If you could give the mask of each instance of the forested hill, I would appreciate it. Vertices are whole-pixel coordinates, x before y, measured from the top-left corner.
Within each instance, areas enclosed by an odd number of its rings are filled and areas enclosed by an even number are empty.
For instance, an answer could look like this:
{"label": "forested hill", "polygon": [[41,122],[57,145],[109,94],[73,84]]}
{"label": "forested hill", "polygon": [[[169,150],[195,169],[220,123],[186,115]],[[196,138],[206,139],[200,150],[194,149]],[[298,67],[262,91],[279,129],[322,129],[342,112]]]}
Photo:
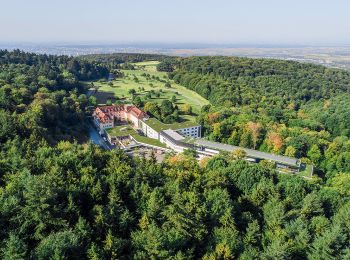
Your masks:
{"label": "forested hill", "polygon": [[21,65],[25,68],[31,67],[32,72],[25,76],[27,77],[32,76],[39,76],[47,78],[47,80],[55,80],[58,85],[64,84],[63,82],[66,78],[70,80],[92,80],[108,76],[108,71],[105,66],[101,66],[95,62],[90,62],[67,56],[45,55],[39,55],[37,54],[24,52],[19,50],[10,51],[4,50],[0,50],[0,66],[17,65]]}
{"label": "forested hill", "polygon": [[17,50],[11,52],[4,50],[0,52],[0,142],[5,142],[13,137],[44,138],[51,143],[56,143],[60,140],[71,140],[84,137],[84,107],[90,103],[84,93],[84,88],[79,80],[88,80],[97,79],[108,76],[108,71],[105,67],[98,64],[86,61],[82,61],[71,57],[65,56],[40,55],[22,52]]}
{"label": "forested hill", "polygon": [[267,59],[259,59],[228,57],[191,57],[166,59],[158,67],[171,67],[169,75],[173,80],[195,91],[211,101],[212,106],[204,106],[198,120],[202,124],[206,138],[212,140],[300,158],[305,162],[314,164],[320,174],[331,176],[339,172],[350,172],[349,144],[350,130],[350,98],[350,72],[344,70],[332,69],[321,66],[290,61]]}
{"label": "forested hill", "polygon": [[175,81],[184,85],[189,88],[194,90],[209,100],[214,104],[225,104],[230,106],[245,105],[260,103],[268,105],[277,104],[283,107],[293,102],[298,106],[308,101],[313,100],[328,99],[340,93],[350,93],[350,72],[343,70],[327,68],[322,66],[291,61],[267,59],[259,59],[228,57],[191,57],[174,60],[176,70],[170,74]]}

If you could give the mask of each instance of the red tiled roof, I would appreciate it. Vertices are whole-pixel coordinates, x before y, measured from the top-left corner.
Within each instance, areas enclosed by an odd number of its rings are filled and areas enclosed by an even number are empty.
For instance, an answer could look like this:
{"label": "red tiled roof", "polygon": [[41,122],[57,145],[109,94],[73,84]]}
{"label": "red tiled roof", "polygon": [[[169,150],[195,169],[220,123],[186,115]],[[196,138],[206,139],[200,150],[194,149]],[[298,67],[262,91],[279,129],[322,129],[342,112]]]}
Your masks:
{"label": "red tiled roof", "polygon": [[139,119],[141,119],[147,116],[147,114],[135,106],[131,105],[114,105],[110,106],[101,106],[96,108],[93,114],[94,117],[97,117],[100,122],[104,123],[113,121],[115,116],[115,112],[117,112],[124,111],[133,115]]}
{"label": "red tiled roof", "polygon": [[130,110],[129,109],[129,113],[130,113],[139,119],[144,119],[142,118],[146,117],[146,113],[139,109],[135,106],[132,106]]}

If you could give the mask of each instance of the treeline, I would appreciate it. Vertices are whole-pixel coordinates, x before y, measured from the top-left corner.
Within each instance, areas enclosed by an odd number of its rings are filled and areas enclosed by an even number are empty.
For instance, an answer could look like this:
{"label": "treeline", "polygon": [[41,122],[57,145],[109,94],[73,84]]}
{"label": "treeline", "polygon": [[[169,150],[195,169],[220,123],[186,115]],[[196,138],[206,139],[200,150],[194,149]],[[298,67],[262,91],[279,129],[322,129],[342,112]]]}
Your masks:
{"label": "treeline", "polygon": [[214,104],[222,104],[222,102],[230,106],[257,104],[262,98],[267,106],[271,103],[285,107],[292,102],[297,106],[312,100],[328,99],[342,93],[350,93],[350,73],[343,70],[327,68],[322,66],[291,61],[276,60],[268,59],[258,59],[227,57],[191,57],[189,58],[177,59],[174,63],[177,69],[169,75],[177,82],[189,88],[194,90],[209,100]]}
{"label": "treeline", "polygon": [[174,58],[169,58],[171,57],[164,59],[158,64],[156,68],[158,72],[159,71],[168,72],[173,72],[174,68],[174,63],[173,65]]}
{"label": "treeline", "polygon": [[93,80],[108,76],[108,71],[106,67],[100,65],[95,62],[90,62],[67,56],[44,55],[38,55],[33,53],[29,53],[18,50],[10,51],[4,50],[0,50],[0,66],[13,65],[23,65],[24,68],[28,66],[32,69],[27,73],[23,73],[27,77],[31,76],[31,73],[36,73],[35,77],[46,77],[47,80],[55,80],[57,85],[62,85],[65,79],[73,80]]}
{"label": "treeline", "polygon": [[125,69],[129,69],[133,67],[128,63],[133,63],[145,61],[153,61],[157,60],[160,61],[167,58],[168,57],[164,55],[152,54],[128,53],[114,53],[112,54],[93,54],[80,56],[81,61],[82,60],[86,60],[92,62],[96,62],[104,64],[110,68],[113,69],[120,68],[120,64],[121,64],[125,63],[126,65]]}

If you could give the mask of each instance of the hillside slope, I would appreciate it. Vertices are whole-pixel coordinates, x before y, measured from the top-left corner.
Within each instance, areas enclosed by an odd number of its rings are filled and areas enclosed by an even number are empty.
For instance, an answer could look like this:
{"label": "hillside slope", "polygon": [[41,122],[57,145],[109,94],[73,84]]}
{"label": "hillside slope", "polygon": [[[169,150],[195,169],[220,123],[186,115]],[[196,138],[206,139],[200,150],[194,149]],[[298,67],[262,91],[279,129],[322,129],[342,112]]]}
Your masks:
{"label": "hillside slope", "polygon": [[332,69],[321,66],[281,60],[226,57],[190,57],[188,58],[175,58],[171,59],[174,69],[169,75],[174,81],[195,91],[210,101],[215,106],[207,106],[203,108],[199,120],[204,127],[205,135],[208,139],[260,150],[297,157],[308,163],[312,163],[323,173],[332,174],[338,171],[346,172],[350,170],[350,165],[346,159],[349,148],[350,126],[350,120],[348,116],[350,85],[350,72],[337,69]]}
{"label": "hillside slope", "polygon": [[350,72],[342,70],[326,68],[326,67],[289,61],[266,59],[257,59],[226,57],[192,57],[174,60],[176,70],[169,75],[177,82],[189,88],[194,90],[210,100],[214,104],[226,104],[235,106],[240,105],[266,104],[266,106],[277,105],[285,107],[292,101],[297,105],[313,100],[327,99],[342,93],[350,93]]}

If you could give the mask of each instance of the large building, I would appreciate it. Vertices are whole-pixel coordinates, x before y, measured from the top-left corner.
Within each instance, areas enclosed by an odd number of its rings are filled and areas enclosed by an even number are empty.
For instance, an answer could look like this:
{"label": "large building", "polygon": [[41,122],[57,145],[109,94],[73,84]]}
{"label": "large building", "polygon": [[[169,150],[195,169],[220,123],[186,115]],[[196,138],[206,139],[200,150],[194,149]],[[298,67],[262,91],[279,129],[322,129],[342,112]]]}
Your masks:
{"label": "large building", "polygon": [[303,166],[300,160],[295,158],[273,154],[259,151],[221,143],[213,142],[200,138],[193,139],[189,140],[184,137],[177,132],[172,130],[164,130],[160,132],[161,142],[166,144],[166,146],[177,152],[182,152],[187,149],[192,149],[197,151],[199,158],[208,157],[212,157],[222,152],[227,152],[231,153],[237,150],[242,150],[245,154],[245,160],[252,162],[259,162],[263,160],[270,161],[275,163],[276,169],[282,172],[298,172]]}
{"label": "large building", "polygon": [[224,144],[216,142],[212,142],[204,139],[197,139],[192,143],[197,147],[199,147],[200,152],[204,154],[213,155],[217,154],[221,151],[229,152],[229,153],[233,152],[237,150],[241,150],[245,152],[245,160],[252,162],[259,162],[263,160],[274,162],[277,169],[281,171],[294,172],[298,172],[302,166],[301,162],[299,159],[286,156],[278,155],[264,152],[252,149],[244,148],[232,145]]}
{"label": "large building", "polygon": [[96,108],[93,114],[94,121],[97,127],[101,130],[112,128],[121,123],[129,122],[134,129],[138,129],[147,137],[155,139],[160,140],[160,131],[170,129],[176,131],[183,136],[196,138],[201,136],[201,126],[193,122],[187,121],[178,123],[170,124],[165,124],[154,118],[150,118],[145,112],[133,105],[127,104],[122,105],[100,106]]}
{"label": "large building", "polygon": [[113,128],[119,122],[130,122],[133,127],[138,128],[139,126],[139,121],[149,118],[147,114],[135,106],[131,105],[125,105],[123,104],[121,105],[101,106],[96,108],[93,114],[95,124],[99,127],[100,130],[108,129],[109,128]]}

